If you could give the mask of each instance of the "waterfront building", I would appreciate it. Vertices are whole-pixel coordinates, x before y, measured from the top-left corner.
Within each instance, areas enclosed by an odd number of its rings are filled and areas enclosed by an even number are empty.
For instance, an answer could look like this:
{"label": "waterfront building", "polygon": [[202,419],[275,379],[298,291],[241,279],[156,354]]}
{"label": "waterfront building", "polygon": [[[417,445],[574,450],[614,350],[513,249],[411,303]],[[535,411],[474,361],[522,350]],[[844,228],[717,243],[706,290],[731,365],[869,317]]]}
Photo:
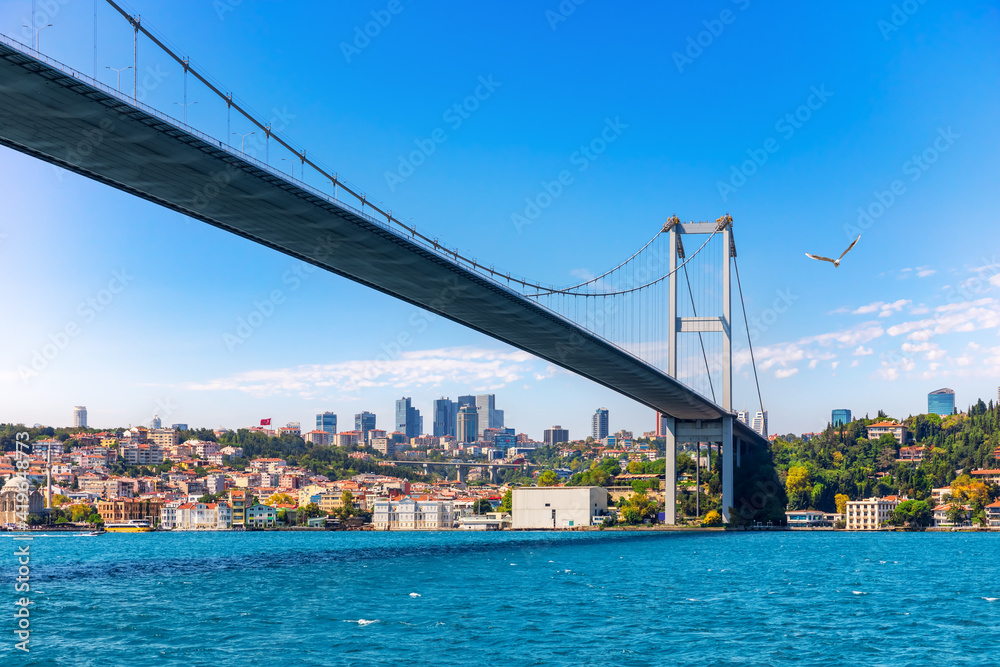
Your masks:
{"label": "waterfront building", "polygon": [[990,528],[1000,528],[1000,501],[987,505],[984,509],[985,514],[987,519],[987,523]]}
{"label": "waterfront building", "polygon": [[454,528],[457,517],[451,501],[422,499],[418,500],[407,497],[398,501],[388,500],[379,500],[375,502],[373,510],[373,522],[375,530],[438,530]]}
{"label": "waterfront building", "polygon": [[102,500],[97,503],[97,511],[105,523],[122,523],[134,520],[147,520],[152,524],[155,520],[160,518],[163,501],[159,499],[116,498],[111,500]]}
{"label": "waterfront building", "polygon": [[933,508],[934,525],[939,526],[950,527],[967,526],[971,525],[972,508],[968,505],[960,505],[964,513],[957,523],[952,520],[949,516],[949,512],[953,505],[957,505],[957,503],[950,503],[948,504],[941,504]]}
{"label": "waterfront building", "polygon": [[184,503],[179,505],[176,510],[176,517],[174,523],[174,530],[229,530],[232,526],[232,510],[226,502],[212,503],[199,503]]}
{"label": "waterfront building", "polygon": [[593,486],[579,487],[524,487],[514,488],[512,492],[512,529],[541,529],[564,528],[595,525],[602,522],[607,514],[607,490],[602,487]]}
{"label": "waterfront building", "polygon": [[[45,511],[45,501],[41,492],[35,488],[30,490],[30,483],[25,477],[13,476],[5,482],[0,492],[0,526],[16,527],[26,523],[28,514],[42,515]],[[27,494],[27,503],[25,507],[25,494]]]}
{"label": "waterfront building", "polygon": [[467,405],[459,408],[457,419],[457,430],[456,437],[459,442],[466,443],[472,443],[478,440],[479,429],[478,424],[479,416],[479,412],[476,407]]}
{"label": "waterfront building", "polygon": [[846,505],[846,529],[851,530],[861,531],[868,530],[879,530],[891,517],[896,507],[905,499],[897,496],[890,496],[883,498],[874,497],[864,500],[848,501]]}
{"label": "waterfront building", "polygon": [[87,408],[84,406],[75,406],[73,410],[73,428],[87,428],[88,426],[87,422],[88,418]]}
{"label": "waterfront building", "polygon": [[543,441],[545,445],[553,446],[560,443],[569,442],[569,432],[567,429],[563,429],[560,425],[556,425],[549,429],[545,429],[543,435]]}
{"label": "waterfront building", "polygon": [[812,510],[795,510],[791,511],[786,511],[786,521],[789,527],[798,527],[802,528],[809,527],[822,527],[831,526],[832,522],[828,519],[828,515],[822,511]]}
{"label": "waterfront building", "polygon": [[177,515],[177,508],[185,502],[181,500],[176,500],[167,503],[162,506],[160,512],[160,528],[167,530],[171,530],[176,527]]}
{"label": "waterfront building", "polygon": [[245,526],[249,527],[258,528],[274,527],[277,522],[277,509],[266,505],[258,504],[245,508]]}
{"label": "waterfront building", "polygon": [[398,432],[404,433],[407,441],[411,438],[422,434],[423,430],[422,418],[418,409],[412,407],[411,401],[411,397],[405,397],[396,401],[395,419],[396,419],[395,427]]}
{"label": "waterfront building", "polygon": [[364,411],[355,415],[355,428],[354,430],[362,433],[362,442],[367,442],[369,436],[369,432],[376,428],[376,417],[375,413]]}
{"label": "waterfront building", "polygon": [[905,445],[907,434],[906,427],[900,423],[887,421],[874,423],[866,427],[867,435],[867,440],[877,440],[884,434],[892,434],[901,445]]}
{"label": "waterfront building", "polygon": [[252,497],[250,491],[246,488],[235,488],[229,490],[229,503],[232,510],[232,525],[235,527],[244,527],[246,518],[246,509],[251,505]]}
{"label": "waterfront building", "polygon": [[603,407],[598,409],[593,416],[592,421],[592,436],[595,441],[601,441],[608,436],[609,430],[609,410]]}
{"label": "waterfront building", "polygon": [[332,436],[337,433],[337,415],[332,412],[324,412],[316,415],[316,430],[324,431]]}
{"label": "waterfront building", "polygon": [[955,410],[955,394],[953,390],[949,388],[944,388],[933,391],[928,394],[928,414],[936,414],[942,416],[947,416],[953,414]]}
{"label": "waterfront building", "polygon": [[834,409],[832,411],[831,422],[832,426],[836,427],[840,425],[849,424],[852,420],[852,412],[848,409]]}

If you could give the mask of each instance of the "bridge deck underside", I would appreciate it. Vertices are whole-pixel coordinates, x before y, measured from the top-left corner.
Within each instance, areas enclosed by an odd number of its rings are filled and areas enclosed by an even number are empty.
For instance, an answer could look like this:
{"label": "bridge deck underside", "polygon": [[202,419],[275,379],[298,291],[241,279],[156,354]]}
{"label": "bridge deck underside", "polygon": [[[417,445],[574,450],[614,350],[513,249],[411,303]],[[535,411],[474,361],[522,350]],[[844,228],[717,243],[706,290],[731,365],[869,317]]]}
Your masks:
{"label": "bridge deck underside", "polygon": [[[226,147],[184,130],[177,121],[168,121],[6,45],[0,44],[0,143],[17,150],[205,222],[429,310],[590,379],[654,409],[684,419],[713,419],[725,413],[722,408],[650,365],[533,302],[344,207],[319,196],[244,158]],[[85,141],[89,151],[76,150]]]}

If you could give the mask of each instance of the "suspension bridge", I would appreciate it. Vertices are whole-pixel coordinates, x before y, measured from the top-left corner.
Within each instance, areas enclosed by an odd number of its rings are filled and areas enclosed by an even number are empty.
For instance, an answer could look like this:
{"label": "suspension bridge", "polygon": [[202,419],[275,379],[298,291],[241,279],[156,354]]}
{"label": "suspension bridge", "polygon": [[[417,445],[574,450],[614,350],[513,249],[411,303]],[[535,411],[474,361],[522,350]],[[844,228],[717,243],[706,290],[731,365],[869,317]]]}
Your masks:
{"label": "suspension bridge", "polygon": [[[134,73],[139,71],[139,38],[146,38],[184,71],[184,121],[138,101],[134,75],[132,95],[98,81],[95,55],[94,77],[81,73],[6,35],[0,35],[0,141],[2,145],[225,230],[430,311],[576,373],[654,409],[667,444],[666,522],[675,523],[676,446],[687,443],[718,443],[721,455],[723,520],[728,521],[741,454],[767,445],[766,440],[734,417],[732,394],[732,355],[731,268],[737,267],[732,218],[725,214],[714,221],[682,222],[675,215],[652,230],[652,237],[631,256],[608,271],[568,286],[545,285],[477,261],[399,218],[292,143],[210,79],[113,0],[107,0],[134,33]],[[264,161],[239,148],[186,125],[188,76],[224,102],[228,121],[234,111],[266,136]],[[301,164],[301,180],[272,165],[270,145]],[[328,185],[328,190],[306,183],[307,168],[312,178]]]}

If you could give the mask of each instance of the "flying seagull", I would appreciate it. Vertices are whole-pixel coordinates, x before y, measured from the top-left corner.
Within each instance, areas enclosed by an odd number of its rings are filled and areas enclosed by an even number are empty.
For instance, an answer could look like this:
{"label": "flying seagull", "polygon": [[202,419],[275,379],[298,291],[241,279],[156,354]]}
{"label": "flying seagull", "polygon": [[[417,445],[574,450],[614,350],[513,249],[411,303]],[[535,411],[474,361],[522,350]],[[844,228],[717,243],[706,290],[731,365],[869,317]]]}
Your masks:
{"label": "flying seagull", "polygon": [[805,253],[807,257],[817,260],[824,261],[832,263],[835,267],[839,267],[839,265],[844,256],[853,248],[860,239],[860,234],[841,255],[836,260],[825,257]]}

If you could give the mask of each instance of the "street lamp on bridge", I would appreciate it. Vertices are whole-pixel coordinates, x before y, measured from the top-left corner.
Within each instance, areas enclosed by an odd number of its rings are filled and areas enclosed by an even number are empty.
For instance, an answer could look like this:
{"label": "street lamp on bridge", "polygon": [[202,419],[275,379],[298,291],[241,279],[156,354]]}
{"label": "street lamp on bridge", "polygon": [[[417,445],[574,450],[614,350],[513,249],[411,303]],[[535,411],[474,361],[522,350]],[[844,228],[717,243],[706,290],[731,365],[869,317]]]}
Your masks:
{"label": "street lamp on bridge", "polygon": [[245,153],[245,138],[256,133],[252,131],[247,133],[241,134],[242,133],[233,132],[232,134],[236,136],[241,136],[241,152]]}
{"label": "street lamp on bridge", "polygon": [[48,27],[52,27],[52,24],[48,24],[35,28],[31,27],[26,24],[22,24],[24,27],[34,31],[34,48],[37,52],[39,49],[39,35],[40,31]]}
{"label": "street lamp on bridge", "polygon": [[196,101],[188,103],[181,103],[175,102],[173,103],[183,107],[183,122],[187,125],[187,109],[189,106],[199,103]]}
{"label": "street lamp on bridge", "polygon": [[117,68],[106,66],[106,69],[112,70],[116,72],[117,78],[116,84],[116,88],[120,93],[120,76],[121,72],[128,69],[132,69],[132,66],[128,66],[123,68]]}

